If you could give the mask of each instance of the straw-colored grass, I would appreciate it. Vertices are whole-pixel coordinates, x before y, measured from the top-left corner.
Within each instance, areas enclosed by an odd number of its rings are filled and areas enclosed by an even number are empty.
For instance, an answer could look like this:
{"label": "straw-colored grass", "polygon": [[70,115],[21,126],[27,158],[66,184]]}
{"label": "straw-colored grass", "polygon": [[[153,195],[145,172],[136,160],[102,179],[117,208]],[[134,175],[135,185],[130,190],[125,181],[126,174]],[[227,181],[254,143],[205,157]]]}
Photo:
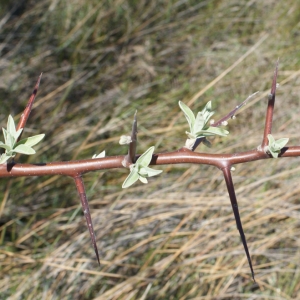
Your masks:
{"label": "straw-colored grass", "polygon": [[[118,145],[119,136],[129,133],[134,112],[138,110],[139,137],[138,152],[142,152],[153,144],[158,152],[177,149],[184,145],[187,123],[178,106],[178,100],[189,103],[195,112],[211,99],[216,110],[216,118],[221,117],[256,90],[261,92],[229,125],[229,138],[215,138],[211,149],[200,146],[198,151],[231,153],[254,148],[261,142],[266,104],[265,95],[269,92],[275,62],[279,56],[279,87],[276,100],[274,134],[276,138],[290,137],[289,145],[299,145],[300,45],[299,2],[295,1],[222,0],[216,1],[182,0],[178,1],[88,0],[30,0],[26,1],[0,1],[0,71],[1,126],[5,126],[9,112],[18,119],[41,71],[43,76],[35,106],[24,134],[46,133],[46,137],[33,157],[20,156],[20,162],[45,162],[89,158],[105,149],[107,155],[126,154],[126,148]],[[236,166],[234,180],[243,224],[253,262],[257,283],[253,284],[246,258],[235,223],[225,185],[220,171],[211,167],[190,165],[163,166],[163,174],[150,180],[149,185],[137,184],[123,191],[121,186],[128,173],[125,169],[91,173],[84,176],[102,263],[100,269],[97,264],[73,181],[64,177],[1,179],[0,201],[0,299],[145,299],[300,299],[300,244],[299,157],[255,162]]]}

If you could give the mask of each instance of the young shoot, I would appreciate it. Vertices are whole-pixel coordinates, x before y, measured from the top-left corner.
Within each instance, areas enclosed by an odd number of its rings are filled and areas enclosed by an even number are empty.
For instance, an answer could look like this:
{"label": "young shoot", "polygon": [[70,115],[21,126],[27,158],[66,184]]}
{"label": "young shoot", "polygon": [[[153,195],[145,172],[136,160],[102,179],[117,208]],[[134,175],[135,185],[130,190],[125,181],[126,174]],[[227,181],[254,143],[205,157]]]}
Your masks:
{"label": "young shoot", "polygon": [[192,149],[196,139],[203,138],[210,136],[218,135],[222,136],[226,136],[230,133],[228,131],[222,128],[211,126],[210,119],[214,113],[211,106],[211,101],[209,101],[201,112],[198,112],[196,117],[189,107],[183,103],[184,102],[179,101],[179,105],[185,116],[189,124],[190,132],[185,131],[189,138],[186,143],[186,148]]}
{"label": "young shoot", "polygon": [[138,180],[139,180],[144,183],[148,183],[147,177],[151,177],[159,174],[163,171],[161,170],[156,170],[149,167],[148,167],[151,161],[153,152],[154,152],[154,146],[152,146],[138,158],[135,164],[130,165],[130,173],[123,183],[122,188],[127,188],[133,184]]}
{"label": "young shoot", "polygon": [[23,127],[16,132],[16,127],[13,119],[11,115],[9,115],[7,125],[7,129],[3,128],[4,143],[0,141],[0,147],[5,149],[5,153],[2,154],[0,158],[0,164],[6,163],[9,159],[14,157],[18,153],[29,155],[35,154],[36,152],[32,147],[40,142],[44,138],[45,134],[41,134],[26,138],[21,140],[22,141],[17,142],[23,130]]}
{"label": "young shoot", "polygon": [[98,155],[94,154],[92,158],[92,159],[103,158],[105,157],[105,150],[103,151],[99,154]]}
{"label": "young shoot", "polygon": [[281,152],[281,149],[288,143],[289,139],[290,138],[282,138],[275,141],[274,137],[270,134],[269,133],[267,137],[269,142],[267,149],[267,152],[272,155],[273,158],[278,158],[278,156]]}

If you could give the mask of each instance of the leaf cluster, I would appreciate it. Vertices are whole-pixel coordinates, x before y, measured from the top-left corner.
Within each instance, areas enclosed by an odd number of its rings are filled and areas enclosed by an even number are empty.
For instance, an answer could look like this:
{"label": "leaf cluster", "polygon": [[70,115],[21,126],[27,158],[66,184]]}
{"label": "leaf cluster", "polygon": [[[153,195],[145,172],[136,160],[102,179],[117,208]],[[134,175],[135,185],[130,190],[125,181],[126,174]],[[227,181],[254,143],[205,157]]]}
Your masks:
{"label": "leaf cluster", "polygon": [[290,138],[282,138],[275,141],[274,137],[270,134],[269,133],[267,137],[269,142],[267,151],[271,154],[273,158],[278,158],[278,156],[281,152],[281,149],[288,143],[289,139]]}
{"label": "leaf cluster", "polygon": [[185,131],[189,138],[189,139],[194,140],[199,138],[217,135],[226,136],[230,133],[228,131],[222,128],[212,126],[211,127],[209,121],[214,113],[212,110],[211,101],[208,102],[202,111],[198,112],[196,117],[189,107],[183,103],[184,102],[179,101],[179,105],[185,116],[188,122],[190,128],[190,132]]}
{"label": "leaf cluster", "polygon": [[40,142],[44,138],[45,134],[41,134],[26,138],[19,141],[18,140],[21,135],[23,128],[17,130],[13,119],[11,115],[9,115],[7,124],[7,128],[2,128],[5,142],[0,141],[0,147],[5,149],[5,153],[2,154],[0,158],[0,164],[6,163],[9,159],[14,157],[18,153],[29,155],[35,154],[36,152],[32,147]]}

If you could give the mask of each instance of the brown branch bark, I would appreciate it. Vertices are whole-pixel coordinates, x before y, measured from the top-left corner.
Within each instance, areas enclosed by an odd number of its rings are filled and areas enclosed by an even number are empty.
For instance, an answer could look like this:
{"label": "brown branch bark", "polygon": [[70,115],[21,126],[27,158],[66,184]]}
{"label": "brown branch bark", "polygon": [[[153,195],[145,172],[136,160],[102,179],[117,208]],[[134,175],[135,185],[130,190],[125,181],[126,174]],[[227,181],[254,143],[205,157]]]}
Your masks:
{"label": "brown branch bark", "polygon": [[[33,176],[56,175],[62,175],[75,177],[85,173],[107,169],[124,168],[122,162],[124,159],[124,155],[120,156],[115,156],[96,159],[92,159],[73,161],[59,162],[32,164],[20,164],[14,162],[0,165],[0,177],[12,177]],[[151,165],[162,165],[188,163],[210,165],[215,166],[221,169],[229,163],[232,165],[271,158],[264,151],[258,150],[253,150],[230,154],[211,154],[194,152],[185,148],[181,148],[178,151],[154,154],[151,161]],[[294,157],[300,156],[300,146],[295,146],[293,147],[284,147],[281,151],[279,158]]]}

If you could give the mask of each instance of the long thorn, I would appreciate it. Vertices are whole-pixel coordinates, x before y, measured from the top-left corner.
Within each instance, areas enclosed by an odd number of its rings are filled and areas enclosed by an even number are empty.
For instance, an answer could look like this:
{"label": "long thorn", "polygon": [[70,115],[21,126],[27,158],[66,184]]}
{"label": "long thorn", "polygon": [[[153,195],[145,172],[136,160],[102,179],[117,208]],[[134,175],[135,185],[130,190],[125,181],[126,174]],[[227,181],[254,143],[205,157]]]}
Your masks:
{"label": "long thorn", "polygon": [[92,220],[87,199],[83,181],[81,176],[76,176],[78,177],[74,177],[75,182],[78,193],[80,197],[83,212],[86,220],[90,235],[92,243],[99,265],[100,265],[100,261],[96,241],[96,239],[93,227]]}
{"label": "long thorn", "polygon": [[252,98],[260,92],[258,91],[248,96],[243,102],[238,105],[231,111],[225,116],[223,117],[219,120],[211,125],[213,127],[217,127],[221,125],[222,125],[223,122],[228,120],[236,115],[237,111],[247,104],[251,98]]}
{"label": "long thorn", "polygon": [[277,60],[275,69],[273,77],[272,85],[270,94],[268,96],[268,105],[266,114],[266,118],[264,131],[263,140],[261,146],[262,150],[263,149],[268,145],[268,137],[267,139],[268,134],[271,134],[272,126],[273,112],[274,114],[275,99],[277,83],[278,68],[279,60]]}
{"label": "long thorn", "polygon": [[[41,80],[42,74],[39,77],[35,86],[32,94],[20,119],[18,124],[16,128],[16,130],[18,130],[25,127],[26,123],[28,119],[34,102],[38,89]],[[21,134],[18,139],[18,142],[20,139],[22,134]]]}
{"label": "long thorn", "polygon": [[248,248],[247,244],[242,225],[238,208],[237,200],[236,197],[234,187],[230,170],[230,166],[229,166],[222,169],[226,183],[231,203],[235,218],[236,222],[237,228],[239,231],[240,235],[244,248],[248,261],[252,275],[253,280],[255,283],[255,278],[251,259]]}

